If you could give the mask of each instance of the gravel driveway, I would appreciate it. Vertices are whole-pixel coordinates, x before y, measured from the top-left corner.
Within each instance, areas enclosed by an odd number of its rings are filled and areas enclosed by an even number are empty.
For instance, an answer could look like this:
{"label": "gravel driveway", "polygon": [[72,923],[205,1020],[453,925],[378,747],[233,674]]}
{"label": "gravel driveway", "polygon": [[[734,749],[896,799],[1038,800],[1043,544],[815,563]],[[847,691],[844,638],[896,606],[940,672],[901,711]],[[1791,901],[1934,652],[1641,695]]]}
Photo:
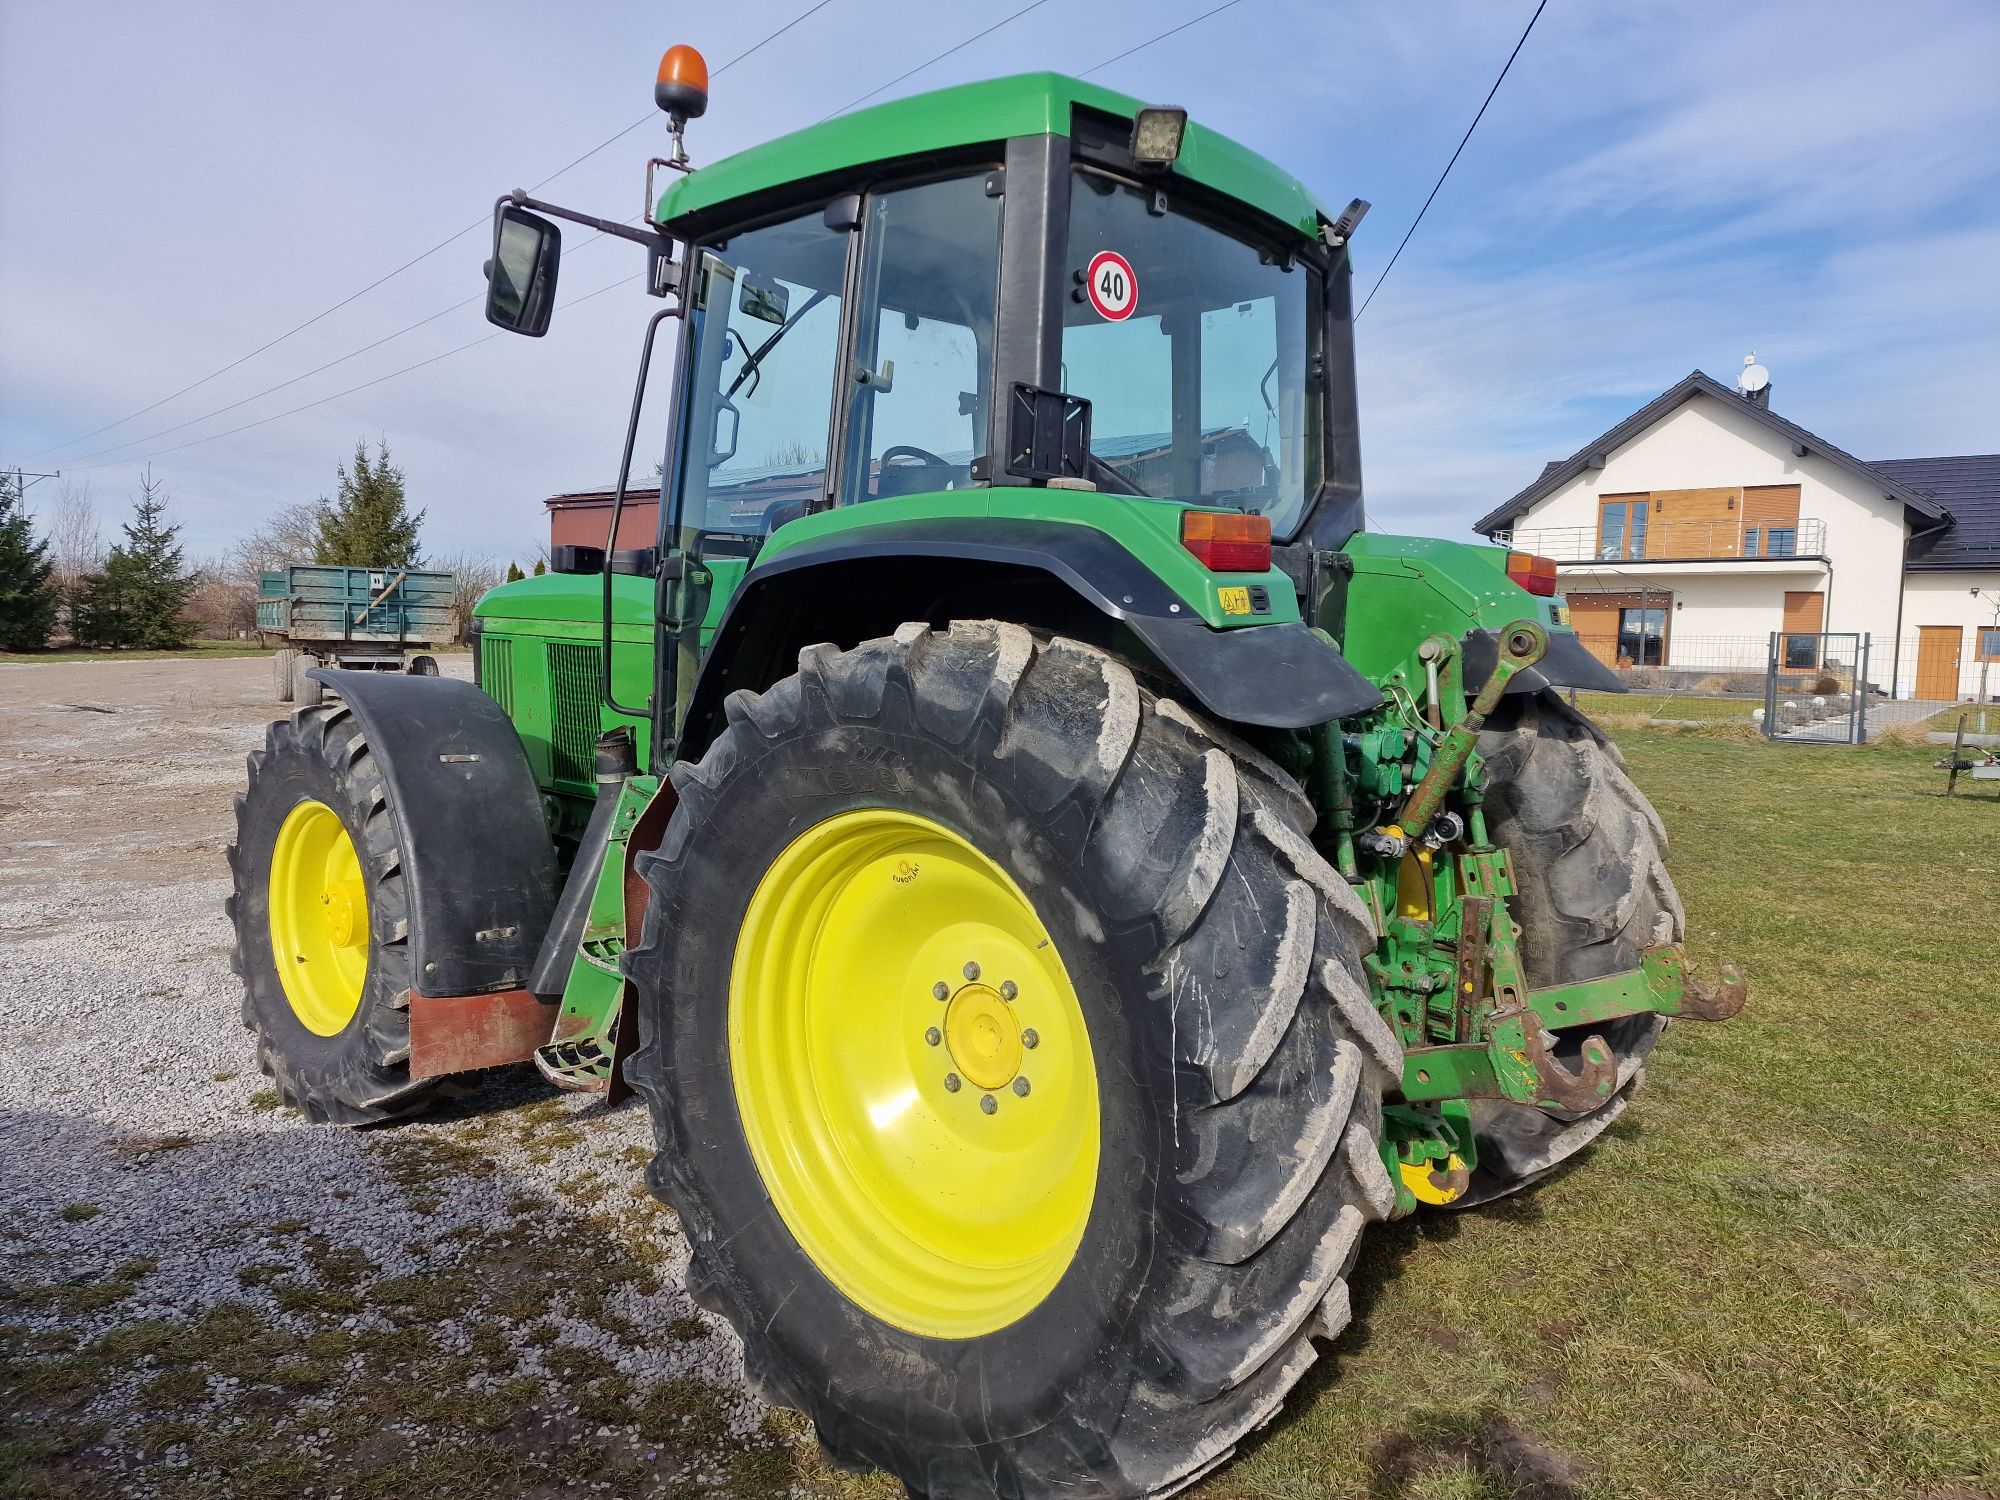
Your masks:
{"label": "gravel driveway", "polygon": [[780,1493],[827,1478],[790,1418],[774,1417],[745,1390],[734,1338],[686,1298],[676,1224],[640,1182],[649,1139],[643,1108],[554,1092],[526,1065],[483,1075],[468,1096],[417,1123],[361,1132],[311,1126],[275,1102],[242,1024],[223,907],[232,797],[270,716],[268,661],[255,659],[0,665],[0,1337],[0,1495],[330,1496]]}

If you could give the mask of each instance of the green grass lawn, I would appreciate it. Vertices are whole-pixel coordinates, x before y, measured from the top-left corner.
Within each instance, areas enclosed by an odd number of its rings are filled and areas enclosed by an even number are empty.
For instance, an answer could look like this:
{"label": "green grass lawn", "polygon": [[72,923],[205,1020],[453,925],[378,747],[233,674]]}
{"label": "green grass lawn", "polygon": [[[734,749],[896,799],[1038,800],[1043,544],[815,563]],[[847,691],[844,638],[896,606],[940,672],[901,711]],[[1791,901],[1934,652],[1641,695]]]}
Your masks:
{"label": "green grass lawn", "polygon": [[1465,1215],[1416,1218],[1377,1232],[1358,1269],[1356,1322],[1261,1443],[1199,1493],[1205,1497],[1398,1496],[1438,1500],[1494,1496],[1913,1496],[1965,1500],[2000,1487],[2000,1370],[1993,1064],[2000,1038],[2000,799],[1944,800],[1931,749],[1810,749],[1638,731],[1621,736],[1633,775],[1665,816],[1696,953],[1745,961],[1755,981],[1749,1008],[1734,1023],[1670,1027],[1638,1102],[1575,1172],[1507,1205]]}
{"label": "green grass lawn", "polygon": [[[1865,1496],[1965,1500],[2000,1492],[2000,1374],[1992,1078],[2000,1043],[2000,799],[1945,799],[1932,748],[1806,748],[1641,730],[1621,736],[1633,774],[1665,816],[1696,954],[1745,961],[1755,982],[1749,1008],[1733,1023],[1670,1027],[1637,1103],[1569,1175],[1485,1211],[1421,1216],[1374,1230],[1356,1268],[1354,1325],[1320,1359],[1277,1422],[1194,1494],[1202,1500],[1456,1500]],[[809,1480],[818,1494],[891,1496],[894,1486],[817,1472]]]}
{"label": "green grass lawn", "polygon": [[1594,717],[1642,716],[1677,721],[1709,723],[1750,723],[1752,712],[1763,707],[1762,698],[1711,696],[1675,693],[1657,690],[1635,690],[1626,694],[1580,692],[1576,694],[1577,707]]}

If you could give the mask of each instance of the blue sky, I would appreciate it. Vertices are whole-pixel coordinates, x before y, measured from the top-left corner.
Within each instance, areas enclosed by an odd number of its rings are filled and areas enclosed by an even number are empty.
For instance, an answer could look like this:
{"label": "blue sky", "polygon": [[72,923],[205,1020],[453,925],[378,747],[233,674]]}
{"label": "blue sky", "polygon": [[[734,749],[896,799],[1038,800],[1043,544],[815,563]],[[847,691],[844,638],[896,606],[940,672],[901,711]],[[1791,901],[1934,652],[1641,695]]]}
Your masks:
{"label": "blue sky", "polygon": [[[428,3],[150,5],[0,0],[0,461],[87,477],[102,511],[122,511],[149,454],[174,497],[193,553],[216,553],[275,506],[324,494],[357,436],[386,436],[429,517],[429,544],[527,559],[545,531],[540,498],[611,478],[648,298],[626,286],[562,315],[547,340],[498,339],[314,410],[169,454],[163,450],[334,393],[482,336],[476,305],[234,410],[93,458],[248,397],[481,291],[482,235],[471,233],[371,294],[193,392],[95,438],[37,455],[215,370],[482,216],[504,189],[534,182],[646,112],[659,49],[685,39],[719,64],[805,7],[807,0],[745,0],[727,7]],[[1430,216],[1359,327],[1363,446],[1371,512],[1382,528],[1463,536],[1470,519],[1695,366],[1728,381],[1751,349],[1772,369],[1775,407],[1862,457],[2000,451],[2000,8],[1988,3],[1551,3]],[[1371,286],[1533,9],[1532,2],[1242,3],[1104,71],[1101,82],[1190,110],[1295,172],[1332,204],[1360,195],[1376,205],[1355,246],[1359,286]],[[689,145],[700,161],[809,123],[1014,9],[900,0],[837,0],[724,76]],[[1082,71],[1216,0],[1054,0],[883,96],[1034,67]],[[652,122],[551,184],[546,194],[616,218],[638,211]],[[571,297],[640,270],[625,246],[578,248],[563,273]]]}

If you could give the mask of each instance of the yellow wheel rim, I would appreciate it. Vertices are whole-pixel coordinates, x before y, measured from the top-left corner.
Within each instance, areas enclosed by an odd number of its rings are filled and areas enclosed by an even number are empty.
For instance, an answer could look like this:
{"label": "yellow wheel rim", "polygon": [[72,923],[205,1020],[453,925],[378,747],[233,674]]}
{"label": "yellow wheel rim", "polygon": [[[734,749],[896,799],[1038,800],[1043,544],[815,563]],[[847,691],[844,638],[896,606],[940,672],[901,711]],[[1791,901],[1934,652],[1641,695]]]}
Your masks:
{"label": "yellow wheel rim", "polygon": [[1466,1162],[1455,1152],[1451,1152],[1443,1167],[1435,1167],[1426,1162],[1418,1163],[1399,1161],[1399,1173],[1404,1184],[1421,1203],[1440,1206],[1452,1203],[1467,1190],[1464,1175],[1467,1171]]}
{"label": "yellow wheel rim", "polygon": [[268,893],[273,957],[286,998],[300,1023],[319,1036],[337,1035],[351,1022],[360,1005],[368,965],[369,935],[367,887],[354,843],[340,817],[324,803],[308,800],[295,805],[279,829],[271,860]]}
{"label": "yellow wheel rim", "polygon": [[1090,1213],[1099,1158],[1098,1095],[1087,1026],[1063,961],[1027,899],[1007,873],[956,833],[911,813],[877,808],[835,816],[796,838],[763,875],[739,932],[730,983],[728,1026],[733,1089],[749,1146],[772,1202],[804,1252],[845,1296],[884,1322],[932,1338],[975,1338],[1011,1324],[1047,1297],[1071,1262]]}

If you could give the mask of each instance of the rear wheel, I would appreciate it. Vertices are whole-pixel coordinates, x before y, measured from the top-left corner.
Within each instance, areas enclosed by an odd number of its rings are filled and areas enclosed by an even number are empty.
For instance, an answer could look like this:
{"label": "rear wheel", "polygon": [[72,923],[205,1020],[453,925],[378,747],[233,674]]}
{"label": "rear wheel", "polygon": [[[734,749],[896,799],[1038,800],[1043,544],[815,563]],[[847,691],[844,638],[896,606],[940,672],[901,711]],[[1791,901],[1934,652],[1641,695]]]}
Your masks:
{"label": "rear wheel", "polygon": [[294,671],[299,652],[290,648],[281,648],[272,654],[273,685],[275,701],[281,704],[290,704],[294,698]]}
{"label": "rear wheel", "polygon": [[799,673],[760,695],[738,694],[701,765],[676,768],[679,805],[658,853],[642,865],[653,894],[627,969],[640,994],[640,1045],[630,1075],[651,1106],[659,1150],[648,1178],[679,1215],[691,1248],[690,1289],[736,1325],[751,1379],[770,1400],[806,1410],[837,1460],[887,1467],[919,1494],[937,1496],[1141,1496],[1175,1488],[1215,1465],[1270,1415],[1348,1311],[1344,1279],[1364,1223],[1389,1211],[1394,1195],[1377,1148],[1381,1090],[1402,1062],[1361,978],[1367,919],[1351,892],[1309,847],[1305,799],[1267,762],[1141,686],[1119,660],[1009,625],[979,623],[802,653]]}
{"label": "rear wheel", "polygon": [[304,652],[294,653],[291,701],[301,706],[315,706],[324,702],[327,695],[324,684],[308,675],[309,671],[320,665],[317,659]]}
{"label": "rear wheel", "polygon": [[411,658],[405,670],[410,675],[434,677],[439,676],[439,667],[435,657],[427,654],[419,654]]}
{"label": "rear wheel", "polygon": [[357,1125],[406,1114],[427,1104],[437,1086],[408,1076],[409,915],[400,843],[378,766],[351,712],[336,704],[304,708],[268,727],[266,746],[248,757],[249,786],[236,800],[237,838],[227,851],[235,888],[226,905],[237,935],[233,963],[244,984],[243,1019],[257,1035],[259,1062],[282,1098],[315,1120]]}
{"label": "rear wheel", "polygon": [[[1667,836],[1658,815],[1623,770],[1623,758],[1612,743],[1552,693],[1505,699],[1479,740],[1487,771],[1487,816],[1491,839],[1507,850],[1517,892],[1513,905],[1527,980],[1537,988],[1637,969],[1643,948],[1683,937],[1684,912],[1665,864]],[[1593,1111],[1574,1115],[1500,1101],[1473,1102],[1480,1161],[1460,1207],[1522,1189],[1558,1169],[1605,1130],[1626,1108],[1666,1021],[1654,1014],[1557,1032],[1556,1055],[1574,1069],[1587,1036],[1601,1034],[1619,1062],[1618,1086],[1610,1099]]]}

